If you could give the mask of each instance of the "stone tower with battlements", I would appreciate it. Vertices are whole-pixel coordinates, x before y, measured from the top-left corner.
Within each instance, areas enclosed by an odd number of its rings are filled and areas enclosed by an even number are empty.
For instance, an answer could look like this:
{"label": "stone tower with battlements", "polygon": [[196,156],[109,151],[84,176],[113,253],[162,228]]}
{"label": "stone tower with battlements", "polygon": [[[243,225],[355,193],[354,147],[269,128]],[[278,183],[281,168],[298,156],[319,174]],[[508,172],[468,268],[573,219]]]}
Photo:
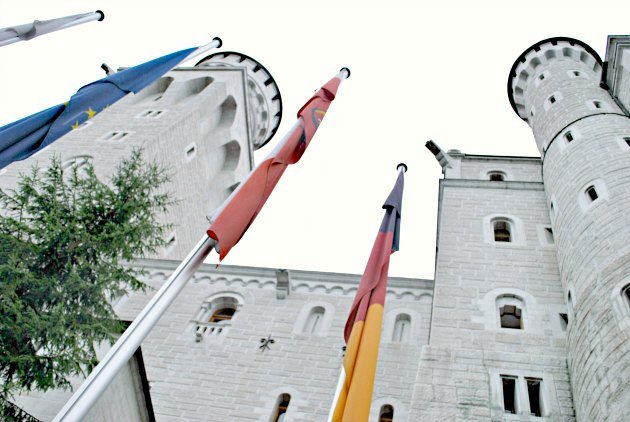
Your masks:
{"label": "stone tower with battlements", "polygon": [[[583,42],[568,38],[553,38],[538,42],[526,50],[514,64],[508,82],[508,93],[514,110],[531,127],[542,158],[542,175],[546,204],[555,239],[555,247],[563,297],[568,309],[567,342],[567,359],[577,419],[583,421],[609,420],[620,421],[628,417],[630,404],[630,339],[628,332],[628,284],[630,280],[630,227],[627,223],[630,206],[630,119],[602,81],[602,61],[597,53]],[[627,67],[621,62],[619,74]]]}

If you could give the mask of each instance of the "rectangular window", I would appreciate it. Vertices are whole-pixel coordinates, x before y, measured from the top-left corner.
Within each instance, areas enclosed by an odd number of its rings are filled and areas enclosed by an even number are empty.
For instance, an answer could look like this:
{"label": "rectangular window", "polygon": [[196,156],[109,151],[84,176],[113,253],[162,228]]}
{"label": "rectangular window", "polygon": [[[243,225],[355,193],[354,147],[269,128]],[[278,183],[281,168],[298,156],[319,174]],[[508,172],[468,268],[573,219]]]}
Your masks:
{"label": "rectangular window", "polygon": [[546,227],[544,231],[547,243],[552,244],[554,243],[553,231],[552,230],[550,227]]}
{"label": "rectangular window", "polygon": [[102,138],[102,140],[109,141],[119,141],[125,138],[131,134],[129,132],[115,131],[109,133]]}
{"label": "rectangular window", "polygon": [[563,332],[565,332],[567,328],[568,322],[568,314],[564,313],[560,313],[559,315],[560,321],[560,325]]}
{"label": "rectangular window", "polygon": [[543,415],[542,388],[542,380],[534,378],[526,378],[527,389],[529,398],[530,410],[531,414],[539,417]]}
{"label": "rectangular window", "polygon": [[516,414],[517,412],[517,395],[516,384],[517,378],[513,376],[505,375],[501,375],[504,409],[505,413]]}
{"label": "rectangular window", "polygon": [[160,116],[163,112],[163,110],[146,110],[146,111],[140,114],[139,117],[144,118],[156,118]]}

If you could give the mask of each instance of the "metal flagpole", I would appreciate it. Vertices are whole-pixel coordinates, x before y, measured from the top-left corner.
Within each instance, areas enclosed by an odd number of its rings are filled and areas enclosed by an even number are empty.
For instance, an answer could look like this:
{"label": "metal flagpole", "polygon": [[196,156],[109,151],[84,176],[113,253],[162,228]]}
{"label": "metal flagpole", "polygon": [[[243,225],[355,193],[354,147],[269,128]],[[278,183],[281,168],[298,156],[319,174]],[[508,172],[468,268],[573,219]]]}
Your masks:
{"label": "metal flagpole", "polygon": [[215,37],[210,43],[203,45],[199,47],[195,50],[191,52],[188,56],[181,61],[180,64],[202,54],[214,48],[220,48],[222,45],[222,41],[220,37]]}
{"label": "metal flagpole", "polygon": [[112,348],[56,416],[52,422],[64,421],[73,422],[80,421],[93,406],[119,371],[128,361],[162,315],[174,300],[216,244],[214,240],[205,235],[173,273],[148,304],[135,319]]}
{"label": "metal flagpole", "polygon": [[327,420],[327,422],[332,422],[332,420],[337,403],[346,378],[345,369],[343,363],[343,359],[342,361],[341,369],[340,373],[339,378],[335,392],[335,394],[331,406]]}
{"label": "metal flagpole", "polygon": [[0,29],[0,47],[18,42],[24,40],[29,40],[37,36],[93,21],[102,21],[104,18],[104,13],[99,10],[94,12],[43,21],[35,21],[32,23],[24,24]]}

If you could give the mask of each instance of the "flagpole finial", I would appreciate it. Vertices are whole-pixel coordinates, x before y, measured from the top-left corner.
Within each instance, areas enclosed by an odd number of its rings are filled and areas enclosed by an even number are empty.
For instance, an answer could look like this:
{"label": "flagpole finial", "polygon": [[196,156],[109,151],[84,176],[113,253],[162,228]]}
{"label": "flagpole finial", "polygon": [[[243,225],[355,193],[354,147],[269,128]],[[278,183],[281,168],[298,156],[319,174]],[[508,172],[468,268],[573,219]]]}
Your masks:
{"label": "flagpole finial", "polygon": [[340,70],[340,74],[341,72],[345,72],[345,76],[344,79],[346,79],[350,77],[351,73],[349,69],[350,68],[344,67],[343,66]]}
{"label": "flagpole finial", "polygon": [[401,163],[398,164],[396,168],[397,168],[398,171],[401,167],[403,167],[403,171],[406,172],[407,172],[408,168],[406,164],[401,162]]}
{"label": "flagpole finial", "polygon": [[103,13],[101,10],[97,10],[94,12],[100,15],[100,19],[99,17],[98,21],[103,21],[105,17],[104,11]]}
{"label": "flagpole finial", "polygon": [[219,37],[215,37],[214,36],[213,41],[217,41],[218,43],[219,44],[215,47],[218,48],[222,47],[222,45],[223,43],[221,38]]}

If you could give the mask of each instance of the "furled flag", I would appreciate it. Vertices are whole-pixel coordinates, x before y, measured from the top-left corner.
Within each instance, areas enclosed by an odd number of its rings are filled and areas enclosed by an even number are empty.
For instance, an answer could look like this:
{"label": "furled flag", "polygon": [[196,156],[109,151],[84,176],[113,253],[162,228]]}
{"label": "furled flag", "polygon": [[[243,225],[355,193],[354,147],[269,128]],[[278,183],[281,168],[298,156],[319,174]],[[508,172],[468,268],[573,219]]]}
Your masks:
{"label": "furled flag", "polygon": [[81,24],[92,21],[102,21],[104,18],[104,13],[98,9],[96,12],[85,13],[64,17],[41,21],[37,20],[31,23],[18,25],[0,29],[0,47],[17,42],[30,40],[38,36]]}
{"label": "furled flag", "polygon": [[50,144],[85,121],[131,92],[137,93],[152,83],[179,63],[200,51],[220,46],[222,41],[216,37],[211,43],[201,47],[182,50],[115,73],[82,87],[67,103],[58,105],[4,126],[0,128],[0,169],[17,160],[22,160]]}
{"label": "furled flag", "polygon": [[296,163],[302,156],[323,118],[329,106],[334,99],[340,82],[349,76],[348,68],[343,68],[338,74],[317,91],[313,97],[297,112],[298,120],[290,131],[278,144],[265,160],[258,165],[214,214],[211,225],[207,232],[209,237],[217,241],[216,249],[222,260],[240,239],[251,224],[263,206],[288,165]]}
{"label": "furled flag", "polygon": [[383,206],[386,211],[365,270],[360,282],[344,331],[344,335],[347,346],[344,358],[345,380],[338,397],[332,420],[336,422],[355,422],[368,420],[375,376],[387,283],[388,270],[390,255],[398,249],[399,243],[400,224],[405,165],[401,164],[399,174],[394,187]]}

